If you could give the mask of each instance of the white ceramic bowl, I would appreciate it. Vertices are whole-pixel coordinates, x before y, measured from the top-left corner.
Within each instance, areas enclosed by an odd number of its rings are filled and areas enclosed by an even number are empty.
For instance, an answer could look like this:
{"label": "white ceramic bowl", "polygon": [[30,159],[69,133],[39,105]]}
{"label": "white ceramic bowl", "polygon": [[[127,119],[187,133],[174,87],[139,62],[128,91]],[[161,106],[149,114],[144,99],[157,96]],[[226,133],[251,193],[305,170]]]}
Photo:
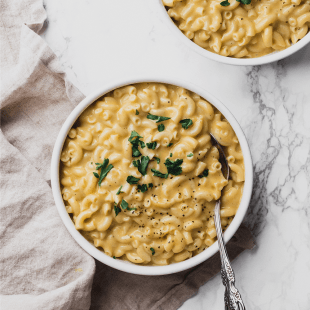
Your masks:
{"label": "white ceramic bowl", "polygon": [[76,120],[87,107],[100,97],[114,89],[130,84],[142,82],[159,82],[181,86],[198,94],[207,100],[221,112],[232,126],[239,140],[244,157],[245,171],[245,180],[244,191],[241,203],[234,219],[224,234],[224,239],[227,243],[238,229],[246,213],[251,198],[253,179],[252,163],[250,151],[245,136],[236,120],[226,107],[218,100],[206,91],[188,82],[184,82],[178,78],[160,77],[149,76],[145,75],[134,78],[123,78],[103,86],[97,91],[86,97],[71,113],[61,128],[54,147],[51,165],[51,181],[53,193],[57,208],[63,222],[71,235],[83,249],[95,258],[105,264],[116,269],[130,273],[144,275],[161,275],[173,273],[185,270],[197,265],[208,259],[218,251],[218,244],[217,242],[201,253],[185,261],[165,266],[142,266],[109,257],[90,243],[76,230],[70,217],[66,211],[60,190],[59,173],[59,167],[61,151],[68,132]]}
{"label": "white ceramic bowl", "polygon": [[152,0],[160,14],[164,17],[162,19],[172,32],[172,34],[179,38],[179,40],[201,55],[205,57],[213,60],[219,62],[234,65],[260,65],[274,62],[282,59],[291,55],[299,50],[303,47],[310,42],[310,31],[306,36],[300,40],[295,44],[284,50],[277,52],[272,53],[261,57],[256,58],[244,59],[228,57],[222,56],[211,52],[201,47],[186,37],[178,27],[174,23],[168,14],[161,0]]}

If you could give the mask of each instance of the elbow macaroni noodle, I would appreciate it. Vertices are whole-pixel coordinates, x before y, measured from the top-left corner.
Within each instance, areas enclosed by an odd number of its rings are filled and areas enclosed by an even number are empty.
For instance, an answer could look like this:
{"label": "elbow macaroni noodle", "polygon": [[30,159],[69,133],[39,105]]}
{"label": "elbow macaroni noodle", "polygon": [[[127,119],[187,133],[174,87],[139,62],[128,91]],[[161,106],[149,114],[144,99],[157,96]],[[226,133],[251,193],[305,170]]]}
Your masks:
{"label": "elbow macaroni noodle", "polygon": [[234,0],[229,0],[230,6],[221,6],[222,0],[161,0],[167,9],[169,15],[182,32],[191,40],[203,48],[219,55],[240,58],[250,58],[259,57],[270,53],[288,48],[302,38],[308,33],[310,25],[310,0],[252,0],[250,4],[246,5]]}
{"label": "elbow macaroni noodle", "polygon": [[[102,250],[108,255],[144,265],[165,265],[182,261],[199,253],[216,242],[216,233],[213,219],[215,200],[222,198],[221,217],[223,231],[231,223],[241,201],[244,181],[244,165],[242,152],[237,138],[232,128],[218,110],[198,95],[180,87],[155,83],[141,83],[117,89],[99,99],[84,111],[68,134],[61,156],[60,175],[61,191],[66,208],[76,227],[86,239]],[[144,176],[133,163],[132,145],[128,140],[132,131],[136,131],[145,143],[157,142],[155,149],[139,147],[139,151],[150,159]],[[211,144],[210,131],[224,147],[231,171],[231,178],[227,181],[222,175],[218,149]],[[167,158],[173,160],[182,159],[182,172],[178,175],[169,174],[167,178],[155,177],[150,169],[155,169],[165,173],[167,169],[164,164]],[[95,175],[97,163],[102,163],[106,157],[113,166],[100,185]],[[158,123],[166,127],[159,133],[156,121],[147,118],[148,113],[171,118]],[[128,203],[128,209],[120,209],[117,215],[114,205],[120,206],[123,199]],[[191,119],[194,123],[186,129],[179,122],[184,119]],[[138,191],[138,185],[153,183],[145,192]],[[126,180],[129,175],[139,179],[138,184],[130,184]],[[201,175],[208,169],[208,176]],[[121,192],[117,194],[121,185]]]}

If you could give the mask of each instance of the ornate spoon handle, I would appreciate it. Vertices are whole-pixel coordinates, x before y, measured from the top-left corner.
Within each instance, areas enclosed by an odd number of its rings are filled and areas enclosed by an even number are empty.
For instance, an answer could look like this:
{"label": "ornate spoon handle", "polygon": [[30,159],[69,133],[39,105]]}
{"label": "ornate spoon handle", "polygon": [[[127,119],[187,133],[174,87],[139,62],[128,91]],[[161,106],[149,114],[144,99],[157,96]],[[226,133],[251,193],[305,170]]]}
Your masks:
{"label": "ornate spoon handle", "polygon": [[240,294],[238,290],[235,286],[235,276],[229,260],[229,259],[224,242],[223,237],[220,216],[220,201],[218,200],[215,205],[214,218],[217,235],[218,239],[219,249],[221,260],[221,273],[222,281],[225,287],[225,293],[224,297],[225,305],[225,310],[246,310],[244,305]]}

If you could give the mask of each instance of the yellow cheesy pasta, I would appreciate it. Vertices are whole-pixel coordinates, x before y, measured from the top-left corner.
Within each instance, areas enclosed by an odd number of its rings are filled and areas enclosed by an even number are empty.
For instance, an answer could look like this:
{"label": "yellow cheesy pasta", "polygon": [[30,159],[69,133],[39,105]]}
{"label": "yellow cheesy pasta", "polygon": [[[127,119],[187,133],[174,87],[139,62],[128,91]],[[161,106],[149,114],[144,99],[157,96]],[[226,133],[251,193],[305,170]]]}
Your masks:
{"label": "yellow cheesy pasta", "polygon": [[182,32],[191,40],[203,48],[219,55],[240,58],[250,58],[259,57],[273,52],[282,50],[287,48],[294,44],[308,33],[310,25],[310,0],[239,0],[239,2],[235,0],[162,0],[164,5],[168,11],[169,15]]}
{"label": "yellow cheesy pasta", "polygon": [[[69,132],[61,154],[60,177],[62,195],[67,211],[71,216],[77,230],[96,247],[102,250],[109,256],[144,265],[165,265],[185,260],[201,252],[216,241],[216,233],[213,219],[215,200],[222,199],[221,216],[223,231],[231,223],[241,201],[244,182],[244,165],[242,152],[237,138],[232,128],[220,112],[198,95],[180,87],[156,83],[140,83],[117,89],[97,100],[84,111]],[[212,133],[224,147],[231,171],[231,176],[228,181],[222,176],[218,149],[211,144],[210,133]]]}

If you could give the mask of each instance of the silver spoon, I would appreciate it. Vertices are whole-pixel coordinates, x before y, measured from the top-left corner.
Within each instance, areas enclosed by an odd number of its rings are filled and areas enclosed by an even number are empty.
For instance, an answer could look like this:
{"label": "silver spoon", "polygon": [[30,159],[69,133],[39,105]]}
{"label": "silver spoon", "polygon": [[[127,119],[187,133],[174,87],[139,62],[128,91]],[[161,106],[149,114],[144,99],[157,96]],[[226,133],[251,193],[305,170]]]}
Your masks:
{"label": "silver spoon", "polygon": [[[220,215],[220,207],[221,203],[219,198],[216,202],[214,213],[214,219],[218,242],[220,255],[221,259],[221,273],[222,281],[225,287],[225,293],[224,298],[225,306],[225,310],[246,310],[240,294],[238,290],[235,286],[235,276],[232,268],[230,262],[226,249],[223,237]],[[213,144],[219,151],[220,156],[219,160],[222,166],[222,173],[227,180],[229,177],[229,166],[224,152],[222,147],[212,134],[210,133]]]}

